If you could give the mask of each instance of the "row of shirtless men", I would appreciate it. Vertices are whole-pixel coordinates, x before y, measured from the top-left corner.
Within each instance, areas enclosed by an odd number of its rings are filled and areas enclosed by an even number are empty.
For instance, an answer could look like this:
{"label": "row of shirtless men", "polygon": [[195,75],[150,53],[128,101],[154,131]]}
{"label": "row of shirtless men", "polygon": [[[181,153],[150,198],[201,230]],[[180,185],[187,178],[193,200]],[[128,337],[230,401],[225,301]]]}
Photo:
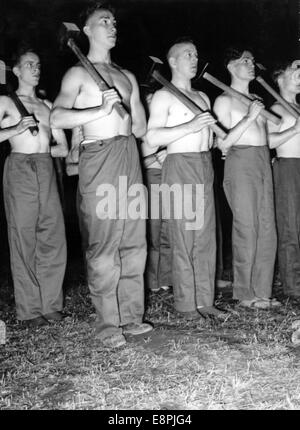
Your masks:
{"label": "row of shirtless men", "polygon": [[[102,90],[81,63],[70,68],[63,77],[59,93],[53,104],[38,97],[36,91],[40,76],[40,60],[37,53],[27,48],[21,49],[14,58],[13,71],[18,80],[16,95],[28,112],[25,116],[21,114],[13,96],[0,96],[0,141],[10,140],[11,152],[4,163],[4,195],[17,319],[26,325],[41,326],[63,319],[63,299],[62,286],[67,258],[64,221],[58,193],[52,157],[67,157],[67,168],[77,163],[79,176],[77,199],[81,232],[84,246],[89,291],[96,313],[95,335],[105,347],[119,347],[125,344],[127,335],[138,335],[150,332],[154,327],[144,320],[144,278],[149,289],[154,291],[172,285],[175,311],[188,321],[209,317],[224,320],[229,314],[215,306],[216,234],[211,148],[216,145],[224,156],[224,190],[232,212],[233,296],[241,307],[268,309],[282,305],[272,294],[272,287],[276,254],[284,294],[291,297],[300,296],[300,108],[295,100],[300,88],[299,61],[291,61],[280,65],[273,74],[281,98],[267,111],[259,97],[249,93],[249,85],[255,78],[255,60],[252,52],[232,48],[227,50],[224,64],[230,75],[233,93],[225,91],[216,98],[213,107],[207,95],[192,88],[192,79],[197,75],[198,57],[197,48],[191,40],[178,40],[168,50],[167,59],[172,75],[171,82],[181,97],[165,85],[149,97],[146,110],[141,101],[138,83],[131,72],[116,65],[110,58],[117,39],[116,19],[110,7],[96,2],[82,13],[82,30],[90,42],[87,58],[107,84]],[[149,201],[159,203],[158,216],[148,219],[148,254],[147,249],[145,217],[138,215],[135,187],[142,193],[145,179],[149,193]],[[162,185],[167,189],[176,189],[170,194],[169,215],[165,216],[165,197],[155,200]],[[66,129],[74,131],[70,150],[64,133]],[[143,179],[137,142],[141,146],[145,170]],[[270,159],[270,149],[275,149],[277,154],[272,167]],[[199,111],[190,108],[182,101],[188,98]],[[175,216],[181,203],[181,216]],[[124,205],[131,210],[124,216]]]}

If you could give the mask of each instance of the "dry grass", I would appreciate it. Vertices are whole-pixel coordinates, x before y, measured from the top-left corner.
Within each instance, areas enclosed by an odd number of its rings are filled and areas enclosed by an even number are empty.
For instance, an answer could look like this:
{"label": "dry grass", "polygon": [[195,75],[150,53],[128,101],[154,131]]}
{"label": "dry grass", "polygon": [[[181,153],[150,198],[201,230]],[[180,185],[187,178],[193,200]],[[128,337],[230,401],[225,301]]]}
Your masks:
{"label": "dry grass", "polygon": [[66,311],[69,315],[63,322],[39,329],[26,329],[16,322],[13,310],[11,286],[2,281],[1,298],[8,303],[1,312],[0,317],[7,322],[8,340],[5,346],[0,346],[0,410],[20,409],[24,410],[43,409],[76,410],[80,409],[115,410],[221,410],[240,409],[283,410],[300,409],[300,347],[296,348],[291,344],[292,322],[300,317],[299,302],[286,301],[281,309],[266,311],[238,309],[226,291],[218,293],[218,303],[232,312],[230,317],[223,323],[214,321],[186,322],[173,313],[172,295],[167,293],[149,296],[146,317],[154,323],[155,329],[150,337],[130,338],[127,345],[117,350],[110,351],[103,349],[93,337],[93,312],[87,290],[80,275],[73,269],[67,277]]}

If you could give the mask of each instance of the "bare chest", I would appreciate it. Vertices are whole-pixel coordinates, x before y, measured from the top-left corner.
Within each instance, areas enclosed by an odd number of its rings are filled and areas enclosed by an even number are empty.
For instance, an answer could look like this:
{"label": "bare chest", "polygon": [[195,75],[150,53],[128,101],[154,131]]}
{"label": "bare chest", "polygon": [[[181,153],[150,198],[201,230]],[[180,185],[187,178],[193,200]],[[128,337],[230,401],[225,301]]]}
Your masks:
{"label": "bare chest", "polygon": [[[39,124],[49,128],[50,109],[45,103],[40,100],[34,100],[30,98],[23,96],[18,96],[21,102],[29,114],[29,115],[33,115],[38,120]],[[21,115],[16,105],[13,100],[11,100],[8,111],[2,122],[2,127],[13,125],[20,121]]]}
{"label": "bare chest", "polygon": [[[85,78],[81,86],[79,94],[77,97],[75,107],[87,107],[96,106],[102,103],[102,94],[105,87],[101,83],[101,79],[97,82],[86,73]],[[121,97],[123,103],[129,106],[132,89],[131,83],[125,74],[120,71],[113,69],[100,69],[99,71],[103,79],[110,88],[115,88],[118,92]]]}

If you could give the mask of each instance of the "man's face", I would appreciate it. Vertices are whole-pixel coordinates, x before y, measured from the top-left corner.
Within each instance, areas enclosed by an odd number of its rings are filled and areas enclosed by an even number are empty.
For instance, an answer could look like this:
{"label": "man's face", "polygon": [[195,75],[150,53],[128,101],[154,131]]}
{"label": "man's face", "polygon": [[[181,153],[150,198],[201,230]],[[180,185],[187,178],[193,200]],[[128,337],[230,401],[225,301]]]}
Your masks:
{"label": "man's face", "polygon": [[109,49],[115,47],[117,35],[116,20],[114,16],[110,11],[104,10],[96,10],[88,19],[83,31],[86,33],[90,40],[93,40],[100,43]]}
{"label": "man's face", "polygon": [[35,53],[29,52],[21,56],[19,63],[14,69],[15,73],[19,80],[19,81],[31,86],[36,87],[39,83],[41,67],[39,57]]}
{"label": "man's face", "polygon": [[232,75],[241,80],[252,81],[255,77],[255,63],[253,55],[248,51],[244,51],[241,57],[235,60],[230,61],[228,65],[229,72],[233,74]]}
{"label": "man's face", "polygon": [[278,80],[278,83],[280,87],[286,91],[287,91],[291,92],[295,94],[299,94],[300,92],[300,68],[288,67],[280,76]]}
{"label": "man's face", "polygon": [[193,43],[184,43],[178,45],[174,54],[174,67],[176,71],[188,78],[191,79],[195,77],[197,73],[198,61],[198,55],[196,47]]}

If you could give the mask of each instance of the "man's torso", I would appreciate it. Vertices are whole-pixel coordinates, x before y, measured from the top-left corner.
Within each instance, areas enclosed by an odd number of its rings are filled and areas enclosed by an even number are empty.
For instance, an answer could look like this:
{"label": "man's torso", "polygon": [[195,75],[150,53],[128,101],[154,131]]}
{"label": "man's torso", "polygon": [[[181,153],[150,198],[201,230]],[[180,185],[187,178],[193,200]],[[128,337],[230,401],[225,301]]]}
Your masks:
{"label": "man's torso", "polygon": [[[174,153],[195,152],[201,152],[209,150],[211,132],[207,126],[204,129],[196,133],[189,134],[182,138],[175,141],[167,146],[167,150],[168,154]],[[195,115],[173,95],[172,95],[166,127],[171,127],[185,123],[193,119]],[[192,100],[203,110],[208,110],[209,108],[203,97],[196,90],[185,94]]]}
{"label": "man's torso", "polygon": [[[49,144],[51,136],[51,131],[49,124],[50,109],[45,102],[39,99],[25,96],[19,96],[20,99],[29,113],[29,114],[33,114],[38,121],[38,127],[39,131],[37,135],[33,136],[29,130],[26,131],[9,139],[11,146],[12,152],[25,153],[25,154],[36,153],[45,153],[50,152]],[[9,98],[7,111],[1,123],[1,127],[4,128],[16,125],[21,120],[21,116],[12,99]]]}
{"label": "man's torso", "polygon": [[[122,119],[114,108],[113,111],[108,115],[104,117],[86,124],[82,126],[84,140],[87,144],[90,140],[104,139],[119,135],[125,135],[127,136],[131,134],[131,120],[130,115],[127,115]],[[121,97],[122,101],[128,110],[130,106],[130,99],[132,91],[132,86],[130,80],[123,71],[112,65],[105,65],[95,66],[108,85],[117,89]],[[102,92],[94,80],[90,76],[86,70],[79,66],[81,70],[80,69],[82,83],[80,89],[80,91],[75,101],[74,107],[80,109],[98,106],[102,104]]]}
{"label": "man's torso", "polygon": [[[276,152],[278,157],[291,158],[300,158],[300,135],[296,133],[296,135],[287,141],[276,148]],[[282,107],[280,107],[280,115],[282,119],[280,127],[279,132],[281,132],[291,127],[295,124],[295,118],[288,112]],[[297,108],[299,109],[299,105]]]}
{"label": "man's torso", "polygon": [[[234,145],[236,146],[238,145],[263,146],[267,144],[267,140],[266,121],[260,114],[256,120],[251,123],[251,124]],[[241,102],[237,99],[232,97],[231,100],[231,113],[230,111],[231,119],[231,128],[233,128],[247,115],[248,111],[248,107]]]}

